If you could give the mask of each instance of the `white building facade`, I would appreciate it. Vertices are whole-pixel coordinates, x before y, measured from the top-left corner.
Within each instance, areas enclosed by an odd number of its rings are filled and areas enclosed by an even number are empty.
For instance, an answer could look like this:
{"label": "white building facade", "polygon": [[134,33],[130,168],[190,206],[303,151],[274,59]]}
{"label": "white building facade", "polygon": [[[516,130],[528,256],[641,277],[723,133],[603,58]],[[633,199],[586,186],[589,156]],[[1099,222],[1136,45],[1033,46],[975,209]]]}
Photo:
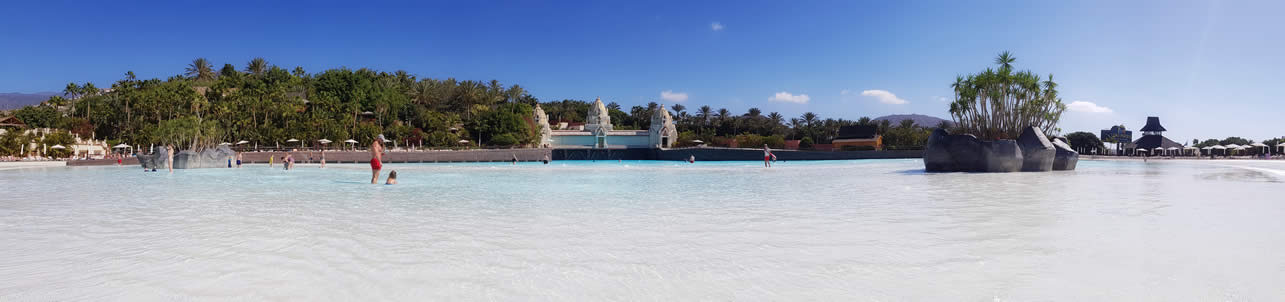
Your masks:
{"label": "white building facade", "polygon": [[546,114],[538,105],[535,109],[535,120],[539,128],[540,140],[539,148],[592,148],[597,149],[620,148],[670,148],[677,137],[676,127],[671,116],[664,106],[660,106],[652,116],[650,128],[646,130],[615,130],[611,122],[609,111],[599,97],[590,107],[583,130],[552,130]]}

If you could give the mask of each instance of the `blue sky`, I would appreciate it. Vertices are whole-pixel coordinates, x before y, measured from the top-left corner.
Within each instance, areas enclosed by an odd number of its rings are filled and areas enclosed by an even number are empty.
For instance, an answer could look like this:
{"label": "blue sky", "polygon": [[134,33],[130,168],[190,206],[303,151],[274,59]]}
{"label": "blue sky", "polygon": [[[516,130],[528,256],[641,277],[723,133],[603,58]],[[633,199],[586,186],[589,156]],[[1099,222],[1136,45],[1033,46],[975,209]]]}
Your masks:
{"label": "blue sky", "polygon": [[1285,68],[1285,1],[1240,2],[1138,1],[753,1],[703,2],[686,1],[588,2],[557,1],[351,2],[291,2],[269,3],[225,1],[97,2],[26,1],[6,4],[8,13],[0,22],[0,92],[58,91],[70,81],[108,85],[129,69],[147,78],[179,74],[194,57],[206,57],[216,64],[231,63],[240,68],[253,57],[265,57],[270,63],[288,68],[300,65],[310,72],[339,67],[405,70],[421,77],[491,80],[522,85],[542,100],[601,98],[628,106],[652,101],[696,107],[704,104],[743,113],[749,106],[794,117],[809,110],[825,117],[855,118],[917,112],[946,118],[952,78],[989,67],[995,54],[1008,49],[1016,54],[1018,67],[1056,76],[1064,103],[1079,102],[1063,116],[1062,131],[1096,131],[1117,124],[1140,129],[1147,116],[1160,116],[1173,140],[1235,136],[1258,140],[1285,135],[1284,102],[1278,97]]}

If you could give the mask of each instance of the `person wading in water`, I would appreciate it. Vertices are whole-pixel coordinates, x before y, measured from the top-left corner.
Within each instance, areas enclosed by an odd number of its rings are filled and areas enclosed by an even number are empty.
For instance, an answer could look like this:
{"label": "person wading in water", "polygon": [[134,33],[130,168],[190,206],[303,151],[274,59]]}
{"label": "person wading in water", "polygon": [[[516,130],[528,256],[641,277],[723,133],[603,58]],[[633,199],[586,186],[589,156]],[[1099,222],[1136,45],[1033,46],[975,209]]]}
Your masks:
{"label": "person wading in water", "polygon": [[382,143],[384,139],[384,137],[381,133],[372,143],[370,147],[371,157],[370,163],[372,170],[372,177],[371,184],[377,184],[380,172],[382,168],[382,158],[384,151]]}

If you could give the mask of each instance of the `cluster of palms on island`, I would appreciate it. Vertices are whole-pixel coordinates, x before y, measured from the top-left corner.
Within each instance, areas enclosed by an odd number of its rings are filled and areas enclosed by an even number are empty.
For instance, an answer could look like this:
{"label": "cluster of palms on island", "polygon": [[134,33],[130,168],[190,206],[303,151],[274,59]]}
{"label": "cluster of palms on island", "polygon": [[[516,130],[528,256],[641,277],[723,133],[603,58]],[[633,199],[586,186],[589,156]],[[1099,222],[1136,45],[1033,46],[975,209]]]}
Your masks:
{"label": "cluster of palms on island", "polygon": [[[591,102],[580,100],[540,101],[520,85],[506,86],[495,80],[487,82],[466,80],[419,78],[405,71],[385,72],[375,70],[338,68],[312,74],[299,67],[287,70],[258,57],[251,60],[240,69],[230,63],[216,69],[210,61],[200,58],[193,60],[181,74],[165,78],[139,79],[132,71],[123,73],[122,79],[108,85],[68,83],[63,92],[40,103],[13,110],[10,114],[32,128],[66,129],[68,133],[45,134],[43,144],[67,144],[71,135],[106,139],[108,144],[150,145],[170,144],[197,149],[225,142],[247,141],[265,147],[295,139],[305,142],[354,140],[365,146],[380,133],[398,144],[435,148],[532,146],[538,138],[532,116],[534,106],[540,105],[553,123],[583,123]],[[887,149],[921,149],[932,128],[940,124],[922,125],[910,120],[824,118],[810,111],[794,118],[749,107],[745,112],[673,104],[667,108],[674,117],[679,136],[674,146],[689,146],[697,142],[713,146],[769,146],[781,148],[786,140],[798,140],[801,149],[830,142],[844,125],[876,125]],[[625,108],[614,101],[607,105],[615,129],[648,129],[652,114],[662,107],[656,101]],[[10,130],[0,140],[0,152],[13,156],[20,152],[18,146],[39,138]]]}

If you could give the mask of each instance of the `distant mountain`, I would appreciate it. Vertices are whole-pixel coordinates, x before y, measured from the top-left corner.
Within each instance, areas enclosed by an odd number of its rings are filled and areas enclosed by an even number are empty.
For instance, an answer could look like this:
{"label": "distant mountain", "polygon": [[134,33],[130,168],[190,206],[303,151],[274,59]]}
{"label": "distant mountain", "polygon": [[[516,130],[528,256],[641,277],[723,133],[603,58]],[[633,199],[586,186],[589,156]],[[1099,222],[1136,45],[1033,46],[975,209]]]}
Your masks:
{"label": "distant mountain", "polygon": [[876,121],[888,120],[892,126],[898,125],[903,120],[912,120],[917,126],[928,128],[935,127],[943,121],[953,125],[952,121],[931,116],[916,114],[898,114],[894,115],[888,115],[872,119]]}
{"label": "distant mountain", "polygon": [[38,92],[36,93],[0,93],[0,110],[8,110],[20,108],[25,106],[38,104],[46,100],[50,97],[59,94],[55,92]]}

